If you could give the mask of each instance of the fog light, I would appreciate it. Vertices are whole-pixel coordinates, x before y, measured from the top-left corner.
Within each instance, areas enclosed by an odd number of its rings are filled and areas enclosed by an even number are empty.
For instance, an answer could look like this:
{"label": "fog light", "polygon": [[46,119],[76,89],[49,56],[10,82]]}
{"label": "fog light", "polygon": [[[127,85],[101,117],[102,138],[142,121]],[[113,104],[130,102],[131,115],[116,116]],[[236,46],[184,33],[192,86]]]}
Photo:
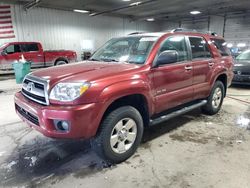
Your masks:
{"label": "fog light", "polygon": [[54,124],[56,129],[60,131],[69,131],[70,126],[68,121],[62,120],[54,120]]}

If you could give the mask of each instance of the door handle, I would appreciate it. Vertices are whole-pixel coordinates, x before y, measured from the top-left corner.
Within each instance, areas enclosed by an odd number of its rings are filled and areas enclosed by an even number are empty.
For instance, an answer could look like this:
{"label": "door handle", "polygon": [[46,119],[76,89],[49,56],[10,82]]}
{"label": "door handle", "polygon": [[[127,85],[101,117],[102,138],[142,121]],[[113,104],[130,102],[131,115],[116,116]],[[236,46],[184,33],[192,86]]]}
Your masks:
{"label": "door handle", "polygon": [[194,68],[191,66],[185,66],[185,70],[188,71],[192,70]]}
{"label": "door handle", "polygon": [[210,62],[208,63],[209,67],[213,67],[214,63],[215,62]]}

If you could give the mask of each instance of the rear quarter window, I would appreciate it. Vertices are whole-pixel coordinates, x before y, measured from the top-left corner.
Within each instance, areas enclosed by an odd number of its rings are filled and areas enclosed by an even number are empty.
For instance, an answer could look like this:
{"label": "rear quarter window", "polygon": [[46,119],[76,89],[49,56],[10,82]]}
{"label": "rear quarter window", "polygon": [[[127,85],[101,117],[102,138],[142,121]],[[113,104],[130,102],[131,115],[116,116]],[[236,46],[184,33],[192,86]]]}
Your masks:
{"label": "rear quarter window", "polygon": [[23,53],[24,52],[34,52],[39,51],[38,44],[34,43],[32,44],[25,44],[21,45]]}
{"label": "rear quarter window", "polygon": [[211,40],[218,50],[221,55],[224,56],[230,56],[231,54],[230,50],[227,48],[227,42],[226,44],[225,40],[221,39],[216,39],[212,38]]}

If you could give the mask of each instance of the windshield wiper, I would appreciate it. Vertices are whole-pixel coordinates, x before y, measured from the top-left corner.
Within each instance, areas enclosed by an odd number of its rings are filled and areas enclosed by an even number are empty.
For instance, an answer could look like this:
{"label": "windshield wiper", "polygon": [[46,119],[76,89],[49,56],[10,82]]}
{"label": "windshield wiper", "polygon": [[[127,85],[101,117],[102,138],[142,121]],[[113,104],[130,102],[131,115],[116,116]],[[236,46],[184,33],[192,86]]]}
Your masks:
{"label": "windshield wiper", "polygon": [[92,61],[100,61],[100,60],[92,58],[88,60]]}
{"label": "windshield wiper", "polygon": [[102,61],[109,62],[119,62],[117,60],[113,59],[101,59]]}

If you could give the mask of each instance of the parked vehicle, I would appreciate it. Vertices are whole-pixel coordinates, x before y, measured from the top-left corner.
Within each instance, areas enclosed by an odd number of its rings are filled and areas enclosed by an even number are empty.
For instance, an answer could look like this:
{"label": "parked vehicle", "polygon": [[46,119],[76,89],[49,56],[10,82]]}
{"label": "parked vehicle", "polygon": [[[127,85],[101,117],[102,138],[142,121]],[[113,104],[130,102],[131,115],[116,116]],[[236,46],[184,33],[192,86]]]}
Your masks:
{"label": "parked vehicle", "polygon": [[71,62],[75,62],[77,58],[76,52],[68,50],[50,51],[44,51],[41,44],[37,42],[10,42],[12,43],[7,43],[3,44],[0,48],[0,70],[5,70],[12,69],[12,63],[17,60],[21,59],[22,54],[26,60],[32,62],[31,67],[31,68],[48,67],[50,66],[66,64]]}
{"label": "parked vehicle", "polygon": [[239,84],[246,85],[250,85],[250,50],[246,50],[238,56],[236,58],[234,66],[234,70],[233,70],[235,75],[233,79],[233,84]]}
{"label": "parked vehicle", "polygon": [[27,124],[49,137],[58,138],[68,138],[72,139],[81,138],[87,139],[91,138],[93,147],[99,155],[112,162],[118,163],[127,159],[135,152],[142,138],[144,128],[161,122],[194,109],[201,107],[203,112],[210,115],[216,114],[221,108],[223,100],[226,95],[227,88],[231,83],[233,76],[233,59],[224,47],[224,38],[208,34],[189,32],[183,32],[179,30],[179,32],[137,34],[110,40],[91,57],[89,61],[43,70],[36,71],[26,77],[22,90],[15,95],[15,105],[17,113]]}

